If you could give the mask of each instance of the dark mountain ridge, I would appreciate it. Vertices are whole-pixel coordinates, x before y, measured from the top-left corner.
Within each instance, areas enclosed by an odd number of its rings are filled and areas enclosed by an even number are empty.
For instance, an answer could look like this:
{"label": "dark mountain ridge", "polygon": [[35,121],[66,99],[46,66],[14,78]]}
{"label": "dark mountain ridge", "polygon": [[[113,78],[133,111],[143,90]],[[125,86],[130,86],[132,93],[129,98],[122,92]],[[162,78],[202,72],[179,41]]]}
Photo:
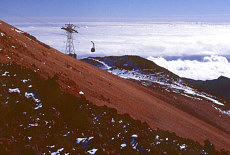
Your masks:
{"label": "dark mountain ridge", "polygon": [[203,80],[198,80],[188,79],[184,78],[187,80],[191,83],[192,83],[197,86],[206,91],[213,94],[216,94],[229,100],[230,100],[230,79],[226,77],[222,76],[221,75],[218,79],[202,81]]}
{"label": "dark mountain ridge", "polygon": [[[149,82],[156,83],[160,84],[160,89],[161,87],[163,92],[164,90],[173,92],[178,91],[178,93],[184,93],[184,95],[189,95],[193,96],[200,91],[200,94],[195,95],[197,97],[202,97],[206,91],[207,99],[209,95],[206,90],[201,88],[199,84],[203,83],[203,81],[196,81],[184,78],[181,78],[168,70],[155,64],[154,62],[138,56],[132,56],[119,56],[97,57],[91,57],[81,60],[84,61],[107,71],[114,74],[127,79],[131,79],[139,83],[143,82],[145,87]],[[229,80],[223,77],[219,77],[218,81],[210,81],[212,84],[220,89],[223,88],[223,92],[226,93],[225,88],[228,88],[229,84]],[[226,102],[214,95],[215,94],[211,97],[220,101],[221,102]],[[188,93],[192,90],[195,92]],[[186,90],[187,87],[190,90]]]}

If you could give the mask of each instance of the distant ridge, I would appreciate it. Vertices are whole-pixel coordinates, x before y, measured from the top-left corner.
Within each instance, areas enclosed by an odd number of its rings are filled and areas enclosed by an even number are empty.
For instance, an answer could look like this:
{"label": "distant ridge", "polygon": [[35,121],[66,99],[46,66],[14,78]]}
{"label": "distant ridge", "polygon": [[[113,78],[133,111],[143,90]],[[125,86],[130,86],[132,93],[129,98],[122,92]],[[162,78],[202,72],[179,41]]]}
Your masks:
{"label": "distant ridge", "polygon": [[210,80],[203,81],[199,80],[185,79],[192,83],[204,90],[210,93],[216,94],[220,96],[230,100],[230,79],[226,77],[222,76],[221,75],[218,79]]}

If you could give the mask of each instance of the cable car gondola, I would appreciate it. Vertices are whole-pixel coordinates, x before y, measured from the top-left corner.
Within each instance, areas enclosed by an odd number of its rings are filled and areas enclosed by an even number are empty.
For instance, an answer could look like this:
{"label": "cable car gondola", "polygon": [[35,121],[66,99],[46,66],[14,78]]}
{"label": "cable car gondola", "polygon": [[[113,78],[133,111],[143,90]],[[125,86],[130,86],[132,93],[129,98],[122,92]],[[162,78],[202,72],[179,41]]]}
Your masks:
{"label": "cable car gondola", "polygon": [[93,45],[92,49],[91,47],[91,52],[95,52],[95,45],[93,41],[91,41]]}

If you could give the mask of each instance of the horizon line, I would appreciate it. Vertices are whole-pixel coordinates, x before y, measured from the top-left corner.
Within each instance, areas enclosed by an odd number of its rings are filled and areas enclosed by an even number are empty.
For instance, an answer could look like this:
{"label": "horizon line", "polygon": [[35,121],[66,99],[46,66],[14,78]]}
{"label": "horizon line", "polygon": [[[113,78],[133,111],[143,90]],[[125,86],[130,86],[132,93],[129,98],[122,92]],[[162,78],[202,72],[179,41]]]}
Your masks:
{"label": "horizon line", "polygon": [[65,22],[71,20],[86,22],[171,22],[187,22],[210,23],[230,23],[230,14],[208,14],[204,15],[171,15],[169,16],[165,15],[161,15],[149,17],[70,17],[72,16],[66,17],[52,17],[54,16],[48,17],[22,17],[16,16],[0,17],[3,20],[11,22],[19,22],[17,21],[24,22],[31,22],[32,20],[33,24],[36,20],[49,20],[49,22]]}

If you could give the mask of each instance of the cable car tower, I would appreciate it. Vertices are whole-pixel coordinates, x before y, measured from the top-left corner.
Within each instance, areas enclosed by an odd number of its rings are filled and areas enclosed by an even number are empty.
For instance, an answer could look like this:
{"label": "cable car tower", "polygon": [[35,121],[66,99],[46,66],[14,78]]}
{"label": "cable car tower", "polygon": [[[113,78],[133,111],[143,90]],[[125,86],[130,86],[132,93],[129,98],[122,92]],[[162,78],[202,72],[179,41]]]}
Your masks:
{"label": "cable car tower", "polygon": [[76,26],[72,24],[65,24],[65,27],[62,27],[60,28],[66,31],[67,38],[66,45],[66,49],[65,54],[67,54],[72,57],[76,59],[77,57],[77,56],[74,49],[73,38],[73,33],[78,33],[78,31],[74,29],[78,26]]}

